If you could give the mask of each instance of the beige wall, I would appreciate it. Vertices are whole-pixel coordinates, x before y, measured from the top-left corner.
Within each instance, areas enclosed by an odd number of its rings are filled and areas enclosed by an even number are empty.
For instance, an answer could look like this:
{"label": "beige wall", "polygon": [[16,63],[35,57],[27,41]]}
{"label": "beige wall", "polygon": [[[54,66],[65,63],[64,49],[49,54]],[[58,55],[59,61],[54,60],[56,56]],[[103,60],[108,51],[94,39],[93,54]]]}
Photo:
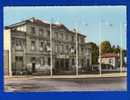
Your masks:
{"label": "beige wall", "polygon": [[11,40],[10,36],[10,32],[11,34],[10,29],[6,30],[4,30],[4,50],[9,50],[10,48],[10,38]]}
{"label": "beige wall", "polygon": [[[115,57],[110,57],[112,58],[102,58],[102,63],[105,64],[109,64],[115,66]],[[109,60],[112,60],[112,63],[109,62]]]}
{"label": "beige wall", "polygon": [[8,50],[4,50],[4,75],[9,75],[9,51]]}
{"label": "beige wall", "polygon": [[[5,50],[9,52],[9,57],[8,55],[9,58],[6,57],[6,59],[4,59],[4,63],[6,63],[8,63],[8,66],[7,65],[6,68],[8,67],[8,70],[9,71],[5,70],[10,73],[8,73],[8,75],[12,75],[11,68],[11,33],[10,29],[6,29],[8,30],[4,30],[4,52]],[[5,65],[6,64],[4,64],[4,69],[5,67]],[[7,73],[4,74],[7,75]]]}

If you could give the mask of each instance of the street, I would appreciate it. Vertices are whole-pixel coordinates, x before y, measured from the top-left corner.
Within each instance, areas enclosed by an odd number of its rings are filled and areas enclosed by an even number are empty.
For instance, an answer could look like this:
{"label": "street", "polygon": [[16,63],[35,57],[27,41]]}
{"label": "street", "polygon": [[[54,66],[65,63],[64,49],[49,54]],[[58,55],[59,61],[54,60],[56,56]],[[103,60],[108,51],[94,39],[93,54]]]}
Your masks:
{"label": "street", "polygon": [[24,80],[18,79],[14,80],[8,79],[10,80],[5,80],[5,91],[8,92],[40,92],[57,91],[89,91],[126,91],[127,89],[127,78],[125,77],[102,77],[98,78],[81,78],[83,79],[77,78],[66,79],[62,78],[61,79],[55,78],[50,79],[44,78],[35,78]]}

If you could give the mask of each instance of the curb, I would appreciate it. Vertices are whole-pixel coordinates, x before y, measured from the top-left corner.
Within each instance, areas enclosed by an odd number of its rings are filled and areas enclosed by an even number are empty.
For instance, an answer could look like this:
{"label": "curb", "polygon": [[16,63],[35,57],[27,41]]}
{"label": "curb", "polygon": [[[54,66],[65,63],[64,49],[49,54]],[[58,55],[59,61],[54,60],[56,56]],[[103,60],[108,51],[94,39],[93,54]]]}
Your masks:
{"label": "curb", "polygon": [[111,74],[107,74],[97,75],[81,75],[77,76],[75,75],[70,75],[68,76],[64,75],[56,76],[58,75],[50,76],[5,76],[4,79],[7,80],[14,79],[15,80],[20,79],[25,80],[32,79],[36,78],[34,79],[42,79],[40,78],[45,79],[83,79],[87,78],[85,79],[96,78],[114,78],[127,77],[127,73],[120,73],[116,74],[118,73],[112,75],[112,72]]}

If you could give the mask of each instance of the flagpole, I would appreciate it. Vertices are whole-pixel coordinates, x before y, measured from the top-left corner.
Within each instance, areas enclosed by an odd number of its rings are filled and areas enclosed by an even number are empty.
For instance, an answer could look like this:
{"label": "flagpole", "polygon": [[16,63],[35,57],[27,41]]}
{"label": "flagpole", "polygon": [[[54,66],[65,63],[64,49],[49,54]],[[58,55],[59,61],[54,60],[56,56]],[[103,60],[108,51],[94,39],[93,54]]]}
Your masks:
{"label": "flagpole", "polygon": [[122,27],[120,22],[120,46],[121,44],[120,49],[120,74],[122,72],[122,68],[123,64],[122,59],[122,32],[121,31]]}
{"label": "flagpole", "polygon": [[101,58],[101,22],[99,22],[99,74],[101,77],[102,73],[101,62],[102,61]]}
{"label": "flagpole", "polygon": [[51,61],[50,59],[51,62],[50,73],[51,78],[53,74],[53,62],[52,49],[52,20],[51,18],[50,27],[50,57]]}
{"label": "flagpole", "polygon": [[12,76],[13,75],[12,68],[12,64],[11,62],[12,58],[11,60],[12,55],[11,52],[12,48],[12,44],[11,43],[12,43],[11,38],[11,34],[9,35],[10,37],[9,36],[10,41],[10,46],[8,54],[9,56],[9,76]]}
{"label": "flagpole", "polygon": [[76,29],[75,33],[76,31],[76,76],[78,76],[78,33]]}

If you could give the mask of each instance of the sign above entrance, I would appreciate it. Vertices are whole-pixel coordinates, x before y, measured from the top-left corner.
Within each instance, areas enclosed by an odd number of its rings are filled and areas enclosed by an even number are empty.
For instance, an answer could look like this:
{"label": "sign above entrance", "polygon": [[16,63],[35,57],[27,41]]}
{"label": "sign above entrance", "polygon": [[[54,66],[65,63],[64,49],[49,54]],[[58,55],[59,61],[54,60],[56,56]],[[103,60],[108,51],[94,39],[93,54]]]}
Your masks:
{"label": "sign above entrance", "polygon": [[57,58],[61,58],[68,59],[70,57],[67,55],[57,55]]}

